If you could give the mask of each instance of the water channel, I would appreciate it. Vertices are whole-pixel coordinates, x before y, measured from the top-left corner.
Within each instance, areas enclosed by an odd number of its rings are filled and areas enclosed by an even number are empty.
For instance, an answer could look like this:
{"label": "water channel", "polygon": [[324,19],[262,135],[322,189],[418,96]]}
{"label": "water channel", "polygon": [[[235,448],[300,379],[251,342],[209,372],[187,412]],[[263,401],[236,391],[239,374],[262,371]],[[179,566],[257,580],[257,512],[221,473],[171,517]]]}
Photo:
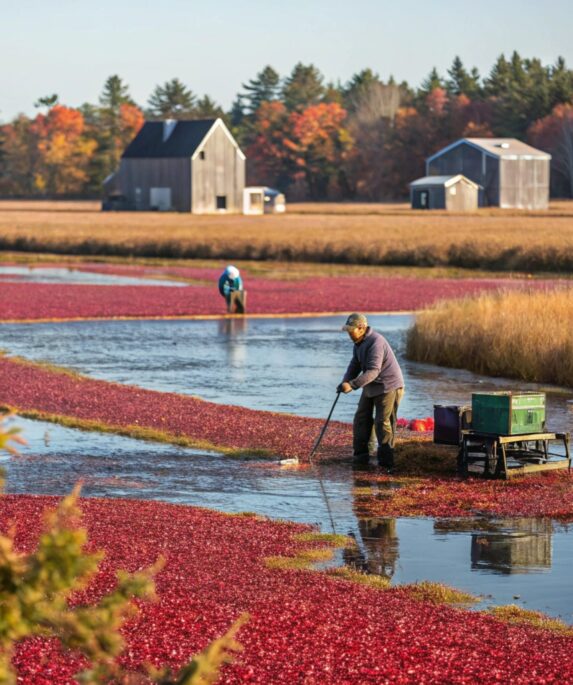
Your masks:
{"label": "water channel", "polygon": [[[343,317],[198,321],[122,321],[0,326],[0,347],[31,359],[41,359],[70,367],[94,377],[161,390],[195,394],[214,401],[324,418],[351,352],[351,343],[340,329]],[[64,494],[79,479],[84,479],[84,496],[152,498],[234,512],[245,511],[319,525],[326,532],[331,528],[315,471],[290,471],[265,462],[234,461],[222,456],[95,433],[83,433],[54,425],[17,419],[30,444],[19,457],[3,457],[9,492]],[[357,520],[351,489],[364,477],[346,464],[320,467],[338,531],[355,537],[359,552],[346,560],[368,572],[385,574],[398,584],[426,579],[440,581],[484,596],[484,603],[516,603],[573,621],[573,596],[569,572],[573,559],[572,538],[568,527],[537,519],[476,520],[463,523],[411,518]],[[539,388],[505,379],[489,379],[465,372],[411,363],[403,359],[404,332],[412,320],[410,316],[372,316],[371,323],[386,335],[397,351],[406,376],[407,393],[400,413],[408,418],[431,415],[434,402],[469,403],[473,389]],[[552,389],[548,394],[549,426],[572,430],[571,394]],[[358,396],[352,394],[339,401],[335,418],[351,420]]]}

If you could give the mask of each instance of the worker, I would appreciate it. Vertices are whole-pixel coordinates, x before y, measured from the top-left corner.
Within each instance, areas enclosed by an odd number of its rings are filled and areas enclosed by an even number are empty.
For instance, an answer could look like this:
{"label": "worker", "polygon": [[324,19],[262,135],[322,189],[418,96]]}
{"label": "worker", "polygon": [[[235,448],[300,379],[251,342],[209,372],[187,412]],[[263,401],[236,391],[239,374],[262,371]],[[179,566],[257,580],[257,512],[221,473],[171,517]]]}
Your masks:
{"label": "worker", "polygon": [[238,268],[229,264],[220,276],[218,286],[220,294],[225,297],[227,305],[227,312],[245,314],[246,297],[246,293],[243,288],[243,282]]}
{"label": "worker", "polygon": [[394,446],[396,429],[397,411],[404,392],[404,382],[402,373],[395,355],[386,339],[368,325],[367,317],[359,313],[352,313],[341,330],[347,331],[354,345],[352,358],[342,381],[337,388],[338,392],[349,393],[354,390],[363,389],[353,423],[353,450],[355,464],[367,465],[369,461],[368,443],[374,426],[378,445],[377,451],[378,465],[391,473],[394,467]]}

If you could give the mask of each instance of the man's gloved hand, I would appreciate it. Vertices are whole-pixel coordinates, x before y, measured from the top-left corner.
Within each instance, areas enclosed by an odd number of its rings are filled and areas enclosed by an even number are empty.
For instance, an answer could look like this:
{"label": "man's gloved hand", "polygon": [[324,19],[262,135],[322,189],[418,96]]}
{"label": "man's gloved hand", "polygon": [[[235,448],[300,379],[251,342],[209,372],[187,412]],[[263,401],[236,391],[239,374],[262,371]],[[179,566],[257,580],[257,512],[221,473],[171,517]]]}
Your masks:
{"label": "man's gloved hand", "polygon": [[347,382],[342,382],[337,388],[337,392],[342,392],[346,394],[351,392],[352,390],[352,386]]}

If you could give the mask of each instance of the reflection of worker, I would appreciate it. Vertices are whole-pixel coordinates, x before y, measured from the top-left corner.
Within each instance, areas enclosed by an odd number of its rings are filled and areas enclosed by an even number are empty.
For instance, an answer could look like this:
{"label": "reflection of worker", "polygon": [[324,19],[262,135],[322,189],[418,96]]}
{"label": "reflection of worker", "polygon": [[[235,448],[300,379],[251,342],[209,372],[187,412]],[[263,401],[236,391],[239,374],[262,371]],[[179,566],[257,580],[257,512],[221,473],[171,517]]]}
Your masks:
{"label": "reflection of worker", "polygon": [[404,383],[402,373],[394,353],[386,339],[370,327],[365,316],[354,312],[349,316],[343,329],[347,331],[354,344],[353,355],[342,382],[336,390],[346,393],[362,388],[362,393],[354,419],[353,428],[353,447],[355,463],[367,464],[369,460],[368,444],[374,424],[378,444],[377,456],[379,466],[390,470],[394,467],[394,445],[398,407],[404,393]]}
{"label": "reflection of worker", "polygon": [[229,265],[221,275],[218,284],[220,294],[225,297],[227,305],[227,311],[230,313],[239,313],[241,314],[245,312],[245,293],[243,287],[243,282],[239,271],[235,266]]}
{"label": "reflection of worker", "polygon": [[392,578],[395,573],[397,561],[399,557],[399,543],[396,528],[396,519],[373,518],[369,519],[358,518],[358,524],[362,545],[358,544],[356,548],[352,548],[349,552],[343,553],[346,562],[358,570],[365,573],[378,575],[388,579]]}

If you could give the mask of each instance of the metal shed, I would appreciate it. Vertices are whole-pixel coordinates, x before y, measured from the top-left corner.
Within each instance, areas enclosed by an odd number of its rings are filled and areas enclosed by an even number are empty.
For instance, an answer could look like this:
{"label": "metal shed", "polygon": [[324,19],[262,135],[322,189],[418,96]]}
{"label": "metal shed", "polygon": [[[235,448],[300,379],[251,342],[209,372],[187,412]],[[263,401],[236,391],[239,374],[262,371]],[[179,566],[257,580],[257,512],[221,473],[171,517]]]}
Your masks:
{"label": "metal shed", "polygon": [[516,139],[508,138],[463,138],[442,149],[426,160],[426,176],[438,176],[462,174],[482,187],[479,200],[479,206],[497,206],[505,208],[546,209],[549,201],[549,169],[551,156]]}
{"label": "metal shed", "polygon": [[123,153],[118,171],[104,182],[105,197],[104,208],[148,211],[152,210],[202,213],[233,212],[238,213],[242,211],[245,176],[245,156],[221,119],[203,120],[170,120],[155,122],[146,122],[140,131]]}
{"label": "metal shed", "polygon": [[477,210],[478,204],[479,186],[461,174],[450,176],[428,176],[418,179],[410,184],[411,205],[413,209],[444,209],[454,211],[470,211]]}

